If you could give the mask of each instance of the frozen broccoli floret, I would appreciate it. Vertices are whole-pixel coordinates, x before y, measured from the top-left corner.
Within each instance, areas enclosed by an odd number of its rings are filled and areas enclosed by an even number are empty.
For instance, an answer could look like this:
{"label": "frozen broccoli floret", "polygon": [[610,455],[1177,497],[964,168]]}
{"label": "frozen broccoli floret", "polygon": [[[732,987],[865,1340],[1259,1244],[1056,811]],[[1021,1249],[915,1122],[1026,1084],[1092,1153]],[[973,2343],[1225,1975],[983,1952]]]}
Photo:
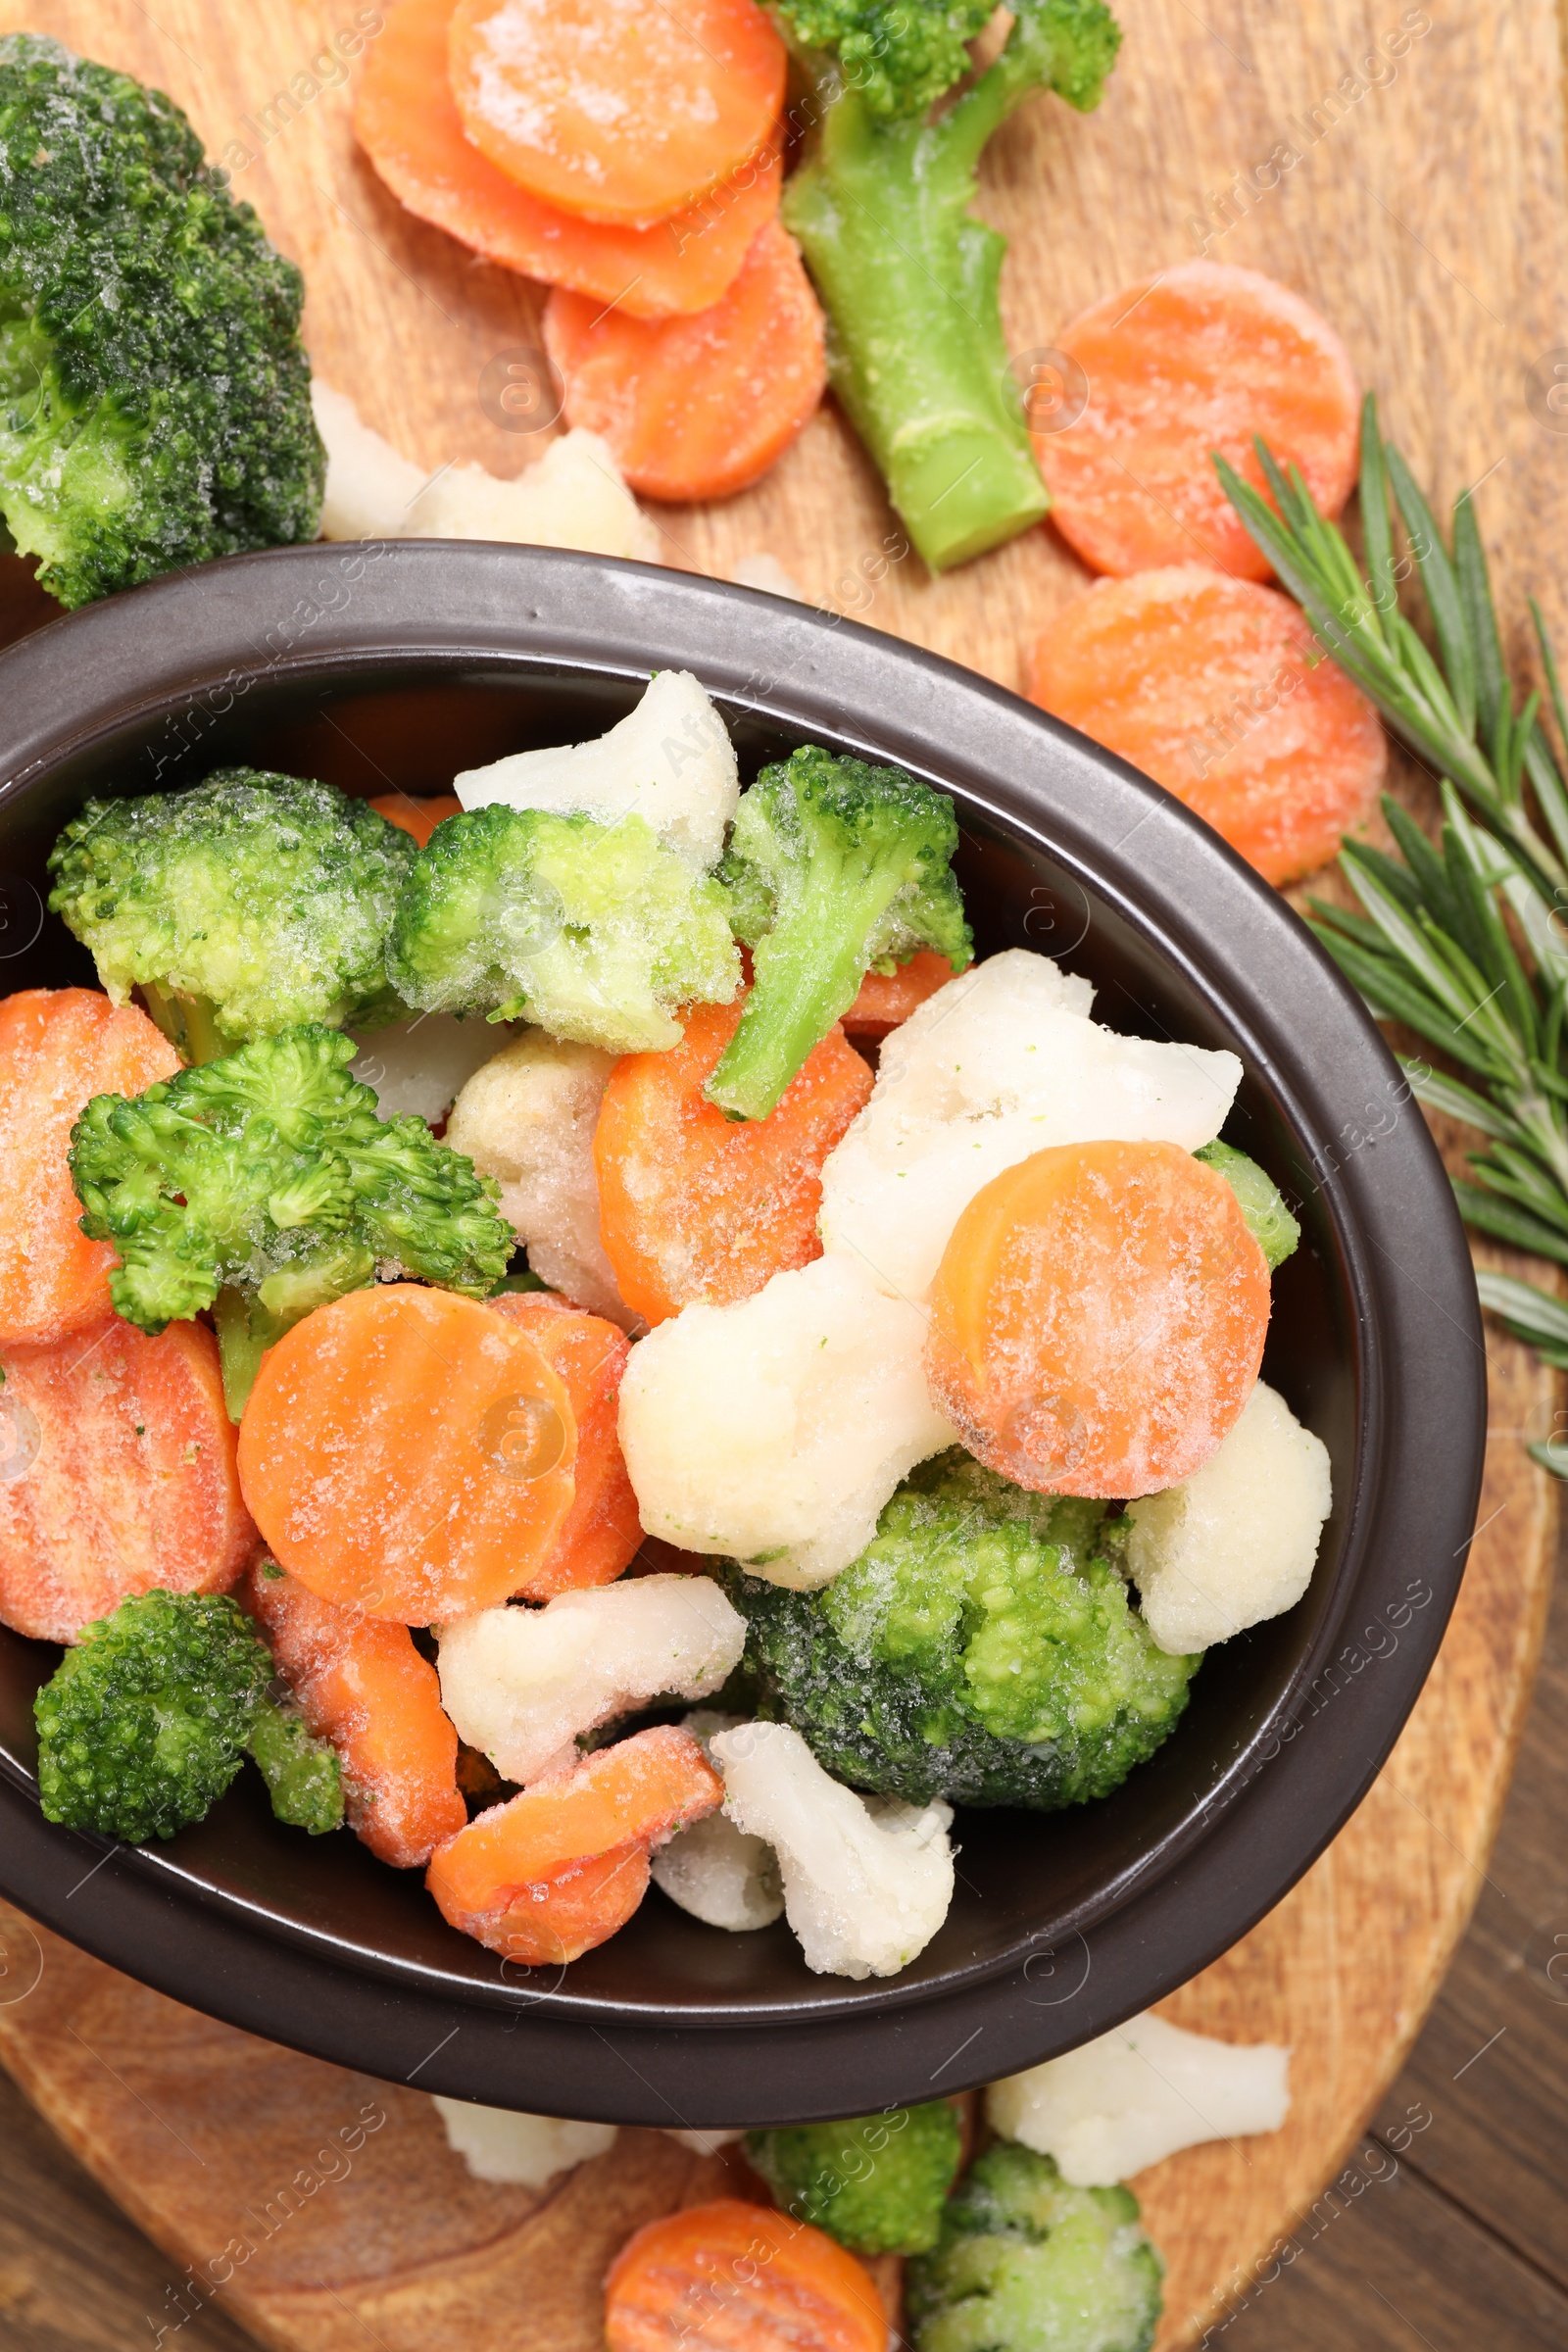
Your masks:
{"label": "frozen broccoli floret", "polygon": [[937,2245],[946,2199],[960,2161],[962,2140],[957,2112],[944,2100],[841,2122],[755,2131],[747,2138],[747,2155],[785,2211],[828,2232],[853,2251],[862,2255],[925,2253]]}
{"label": "frozen broccoli floret", "polygon": [[247,1751],[257,1756],[278,1818],[316,1833],[336,1828],[344,1815],[337,1757],[270,1695],[273,1662],[254,1627],[231,1598],[156,1591],[124,1600],[110,1617],[92,1622],[35,1699],[41,1805],[47,1819],[128,1842],[167,1838],[205,1815],[233,1780]]}
{"label": "frozen broccoli floret", "polygon": [[740,803],[722,871],[736,935],[753,951],[754,984],[737,1030],[704,1092],[732,1116],[761,1118],[771,1111],[810,1053],[853,1003],[869,968],[889,972],[922,948],[947,956],[956,971],[972,961],[972,938],[950,862],[959,838],[953,801],[904,772],[807,746],[761,772]]}
{"label": "frozen broccoli floret", "polygon": [[907,2306],[914,2352],[1149,2352],[1161,2314],[1164,2262],[1141,2227],[1139,2202],[1125,2187],[1075,2188],[1065,2184],[1052,2159],[1004,2142],[980,2157],[948,2204],[937,2250],[915,2259],[907,2273]]}
{"label": "frozen broccoli floret", "polygon": [[413,839],[368,806],[322,783],[243,767],[221,768],[190,792],[88,803],[56,843],[48,863],[57,880],[48,904],[92,953],[104,988],[120,1004],[139,985],[150,1012],[189,1061],[207,1061],[298,1022],[368,1026],[399,1009],[385,979],[385,943],[397,895],[417,855]]}
{"label": "frozen broccoli floret", "polygon": [[122,1262],[109,1279],[116,1311],[150,1334],[215,1305],[229,1411],[238,1418],[263,1350],[316,1307],[388,1273],[422,1279],[475,1298],[487,1297],[506,1274],[514,1240],[487,1187],[463,1155],[436,1142],[418,1118],[379,1119],[373,1093],[349,1075],[353,1039],[308,1023],[155,1085],[134,1099],[103,1094],[89,1102],[73,1131],[71,1167],[89,1237],[113,1243]]}
{"label": "frozen broccoli floret", "polygon": [[416,1008],[531,1021],[557,1037],[619,1053],[667,1050],[682,1035],[673,1008],[692,1002],[729,1002],[740,984],[740,966],[718,884],[662,847],[645,819],[631,813],[609,825],[584,815],[493,804],[440,823],[416,863],[398,903],[388,966],[400,994]]}
{"label": "frozen broccoli floret", "polygon": [[1235,1193],[1246,1223],[1262,1250],[1271,1272],[1290,1257],[1299,1244],[1300,1228],[1274,1182],[1256,1161],[1218,1139],[1194,1154],[1225,1178]]}
{"label": "frozen broccoli floret", "polygon": [[1131,1603],[1120,1566],[1125,1522],[1108,1522],[1103,1504],[1025,1493],[955,1448],[914,1470],[883,1511],[871,1545],[824,1591],[796,1593],[733,1571],[731,1589],[749,1623],[747,1661],[764,1691],[760,1712],[792,1722],[829,1773],[858,1787],[918,1803],[939,1794],[970,1804],[1054,1809],[1108,1794],[1166,1739],[1185,1707],[1197,1657],[1164,1655]]}

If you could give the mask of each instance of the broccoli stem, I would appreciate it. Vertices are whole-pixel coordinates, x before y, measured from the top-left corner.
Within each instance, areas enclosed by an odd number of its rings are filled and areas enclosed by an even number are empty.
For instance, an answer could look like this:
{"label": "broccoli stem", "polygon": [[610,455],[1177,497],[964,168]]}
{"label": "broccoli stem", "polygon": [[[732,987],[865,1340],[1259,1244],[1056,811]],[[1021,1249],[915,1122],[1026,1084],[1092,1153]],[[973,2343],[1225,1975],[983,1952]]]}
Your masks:
{"label": "broccoli stem", "polygon": [[179,1053],[188,1067],[222,1059],[233,1052],[233,1042],[224,1038],[218,1026],[213,1003],[204,996],[165,988],[157,983],[143,982],[140,989],[150,1016]]}
{"label": "broccoli stem", "polygon": [[339,1828],[345,1816],[340,1759],[329,1743],[311,1736],[299,1714],[291,1705],[267,1697],[259,1705],[246,1745],[267,1783],[274,1815],[281,1821],[317,1836]]}
{"label": "broccoli stem", "polygon": [[373,1281],[375,1262],[370,1250],[349,1237],[333,1237],[295,1262],[269,1275],[254,1294],[228,1285],[219,1291],[213,1306],[227,1411],[233,1423],[240,1421],[265,1352],[314,1309]]}

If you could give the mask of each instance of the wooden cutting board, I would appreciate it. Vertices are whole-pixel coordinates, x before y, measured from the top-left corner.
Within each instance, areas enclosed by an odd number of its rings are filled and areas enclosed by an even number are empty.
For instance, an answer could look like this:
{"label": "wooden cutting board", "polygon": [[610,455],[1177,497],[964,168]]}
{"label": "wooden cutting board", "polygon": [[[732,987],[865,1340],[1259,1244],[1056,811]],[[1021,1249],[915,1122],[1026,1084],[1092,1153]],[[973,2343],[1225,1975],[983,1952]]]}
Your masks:
{"label": "wooden cutting board", "polygon": [[[1095,297],[1198,251],[1270,271],[1304,292],[1336,322],[1419,477],[1444,500],[1488,476],[1479,507],[1514,653],[1523,659],[1525,597],[1534,590],[1562,630],[1558,557],[1568,522],[1568,447],[1541,394],[1568,329],[1568,236],[1557,20],[1546,0],[1473,0],[1437,20],[1389,0],[1264,9],[1242,0],[1118,0],[1127,45],[1106,105],[1087,122],[1044,101],[1009,123],[988,157],[982,208],[1012,239],[1004,303],[1014,354],[1048,353],[1061,322]],[[475,2342],[532,2352],[593,2352],[604,2259],[626,2230],[720,2181],[661,2135],[635,2131],[545,2198],[469,2181],[417,2091],[378,2085],[204,2020],[13,1920],[0,1984],[0,2055],[90,2168],[171,2255],[168,2328],[205,2292],[284,2352],[466,2352]],[[1278,2136],[1187,2152],[1136,2183],[1171,2266],[1162,2347],[1191,2343],[1235,2306],[1245,2272],[1277,2236],[1315,2232],[1307,2210],[1379,2106],[1424,2015],[1480,1886],[1541,1640],[1556,1497],[1520,1446],[1552,1427],[1553,1384],[1496,1331],[1489,1333],[1493,1433],[1479,1537],[1443,1655],[1402,1740],[1360,1813],[1296,1891],[1242,1944],[1166,2005],[1177,2021],[1227,2036],[1293,2044],[1293,2115]],[[172,91],[310,281],[307,332],[318,368],[422,465],[469,458],[512,474],[538,453],[541,437],[507,430],[494,387],[538,349],[537,289],[469,257],[397,209],[353,150],[341,35],[375,38],[379,10],[283,0],[0,0],[0,29],[41,29]],[[743,556],[771,553],[814,599],[1018,684],[1022,648],[1084,575],[1047,529],[937,584],[885,553],[892,525],[867,464],[830,409],[763,483],[720,508],[657,513],[668,563],[727,576]]]}

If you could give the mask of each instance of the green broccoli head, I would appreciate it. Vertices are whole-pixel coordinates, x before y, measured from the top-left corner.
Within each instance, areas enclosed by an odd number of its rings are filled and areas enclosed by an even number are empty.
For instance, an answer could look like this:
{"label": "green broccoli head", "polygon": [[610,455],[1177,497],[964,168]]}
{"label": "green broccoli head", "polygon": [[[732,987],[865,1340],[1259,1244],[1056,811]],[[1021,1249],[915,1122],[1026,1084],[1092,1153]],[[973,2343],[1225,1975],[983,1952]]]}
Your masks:
{"label": "green broccoli head", "polygon": [[753,951],[754,984],[739,1026],[705,1090],[710,1100],[735,1117],[761,1118],[771,1111],[809,1054],[851,1005],[868,969],[890,971],[922,948],[942,953],[958,971],[972,961],[972,939],[951,862],[959,838],[953,801],[905,772],[806,746],[762,772],[741,800],[721,872],[736,935]]}
{"label": "green broccoli head", "polygon": [[348,1075],[355,1041],[318,1025],[300,1025],[155,1085],[134,1099],[103,1094],[89,1102],[73,1131],[71,1164],[85,1232],[116,1247],[122,1261],[109,1280],[116,1311],[150,1333],[217,1302],[229,1408],[237,1416],[262,1350],[316,1306],[392,1272],[477,1297],[487,1297],[506,1272],[514,1238],[469,1159],[437,1142],[416,1116],[380,1120],[373,1092]]}
{"label": "green broccoli head", "polygon": [[40,36],[21,32],[0,40],[0,510],[19,551],[40,558],[39,581],[69,607],[195,562],[317,536],[325,458],[311,411],[309,362],[299,338],[303,278],[269,243],[252,208],[231,198],[223,174],[207,167],[191,125],[167,97]]}
{"label": "green broccoli head", "polygon": [[1164,2263],[1141,2226],[1139,2202],[1126,2188],[1074,2188],[1063,2181],[1052,2158],[1004,2142],[981,2156],[946,2208],[939,2246],[910,2265],[906,2279],[908,2317],[914,2352],[1149,2352],[1161,2315]]}
{"label": "green broccoli head", "polygon": [[775,0],[774,11],[788,38],[806,51],[822,53],[835,60],[844,87],[858,93],[868,111],[877,118],[902,118],[920,115],[970,70],[966,43],[978,35],[994,12],[985,0],[947,0],[946,6],[923,0]]}
{"label": "green broccoli head", "polygon": [[1184,1709],[1197,1657],[1170,1657],[1154,1646],[1118,1567],[1123,1531],[1100,1503],[1027,1494],[955,1448],[915,1470],[886,1506],[868,1549],[825,1589],[800,1593],[732,1571],[734,1597],[748,1620],[747,1663],[761,1689],[758,1712],[792,1722],[829,1774],[866,1789],[922,1804],[939,1794],[961,1802],[1051,1810],[1107,1794],[1163,1742]]}
{"label": "green broccoli head", "polygon": [[610,826],[588,816],[491,805],[440,823],[417,859],[397,905],[388,966],[406,1002],[420,1009],[526,1019],[561,1039],[595,1045],[613,1053],[665,1050],[680,1041],[673,1008],[691,1002],[729,1002],[740,984],[740,967],[719,886],[662,847],[644,818],[630,813]]}
{"label": "green broccoli head", "polygon": [[166,1838],[204,1816],[234,1779],[248,1748],[279,1760],[264,1768],[278,1816],[316,1831],[335,1828],[343,1816],[341,1783],[335,1754],[308,1735],[271,1699],[272,1658],[249,1620],[230,1597],[154,1592],[122,1601],[112,1615],[89,1625],[35,1700],[42,1811],[52,1821],[129,1842]]}
{"label": "green broccoli head", "polygon": [[747,2154],[783,2208],[861,2255],[922,2253],[937,2245],[947,2196],[961,2158],[962,2133],[956,2110],[943,2100],[841,2122],[757,2131],[747,2135]]}
{"label": "green broccoli head", "polygon": [[242,1043],[307,1021],[364,1028],[399,1010],[385,978],[385,942],[398,893],[418,855],[411,835],[328,784],[236,766],[219,770],[192,791],[89,803],[60,836],[48,862],[57,879],[48,904],[92,953],[105,990],[122,1004],[138,985],[153,1014],[189,1060],[209,1060]]}
{"label": "green broccoli head", "polygon": [[1278,1189],[1262,1167],[1246,1154],[1218,1140],[1199,1151],[1195,1156],[1224,1177],[1235,1193],[1246,1223],[1262,1250],[1271,1272],[1290,1257],[1299,1244],[1300,1228]]}

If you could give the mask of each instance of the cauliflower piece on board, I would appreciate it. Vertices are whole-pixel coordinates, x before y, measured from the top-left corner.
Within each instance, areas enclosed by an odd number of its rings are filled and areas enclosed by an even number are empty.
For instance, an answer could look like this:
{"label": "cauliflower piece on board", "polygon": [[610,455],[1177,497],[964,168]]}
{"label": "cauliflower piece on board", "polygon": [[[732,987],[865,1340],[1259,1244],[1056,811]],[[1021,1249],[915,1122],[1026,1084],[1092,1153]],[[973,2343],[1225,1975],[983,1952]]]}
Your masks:
{"label": "cauliflower piece on board", "polygon": [[561,2174],[597,2155],[607,2152],[616,2139],[617,2126],[542,2117],[488,2107],[436,2094],[434,2101],[452,2147],[463,2158],[471,2176],[481,2180],[540,2188]]}
{"label": "cauliflower piece on board", "polygon": [[923,1301],[961,1210],[992,1178],[1046,1148],[1079,1142],[1157,1140],[1195,1151],[1217,1136],[1241,1079],[1242,1065],[1233,1054],[1123,1036],[1090,1020],[1092,987],[1037,953],[1011,949],[973,966],[936,991],[887,1039],[871,1100],[825,1161],[819,1229],[826,1249],[858,1256],[887,1294]]}
{"label": "cauliflower piece on board", "polygon": [[926,1319],[914,1305],[881,1296],[857,1260],[827,1256],[775,1276],[752,1298],[727,1306],[691,1305],[661,1325],[635,1348],[620,1389],[619,1435],[645,1530],[688,1550],[733,1556],[769,1581],[804,1591],[827,1583],[867,1547],[883,1506],[913,1465],[956,1442],[930,1400],[920,1361]]}
{"label": "cauliflower piece on board", "polygon": [[555,1766],[575,1764],[577,1737],[664,1693],[696,1699],[715,1692],[739,1661],[744,1645],[746,1623],[716,1584],[707,1577],[662,1574],[559,1595],[543,1608],[501,1606],[450,1622],[438,1629],[442,1705],[464,1740],[488,1756],[502,1776],[526,1788]]}
{"label": "cauliflower piece on board", "polygon": [[417,1115],[432,1127],[442,1119],[472,1073],[495,1056],[499,1046],[516,1034],[510,1026],[430,1013],[355,1036],[359,1051],[350,1066],[351,1074],[376,1092],[378,1114],[384,1121],[407,1114]]}
{"label": "cauliflower piece on board", "polygon": [[[639,1320],[621,1299],[600,1235],[599,1194],[592,1150],[601,1102],[616,1057],[594,1047],[554,1040],[541,1030],[528,1029],[490,1058],[464,1085],[450,1115],[444,1140],[501,1185],[500,1204],[541,1280],[576,1303],[630,1330]],[[487,1023],[467,1024],[482,1032]]]}
{"label": "cauliflower piece on board", "polygon": [[[770,1925],[784,1910],[784,1898],[776,1854],[763,1840],[746,1834],[719,1810],[680,1832],[650,1857],[653,1882],[679,1907],[706,1923],[732,1932],[748,1932]],[[711,1760],[711,1741],[719,1733],[735,1728],[743,1719],[714,1710],[696,1710],[683,1722]]]}
{"label": "cauliflower piece on board", "polygon": [[320,534],[329,541],[384,539],[408,534],[414,503],[427,479],[425,469],[400,455],[384,437],[364,423],[353,401],[316,376],[312,384],[313,413],[328,457]]}
{"label": "cauliflower piece on board", "polygon": [[771,1843],[779,1859],[786,1915],[811,1971],[856,1979],[895,1975],[925,1948],[945,1921],[955,1886],[954,1863],[948,1834],[953,1809],[942,1799],[921,1808],[893,1799],[862,1797],[828,1777],[793,1727],[753,1722],[720,1734],[711,1740],[710,1756],[725,1780],[724,1813],[739,1828]]}
{"label": "cauliflower piece on board", "polygon": [[1298,1423],[1282,1397],[1260,1380],[1215,1453],[1185,1482],[1129,1504],[1128,1573],[1140,1591],[1144,1618],[1158,1648],[1174,1656],[1198,1651],[1295,1606],[1307,1591],[1332,1499],[1330,1457],[1321,1440]]}
{"label": "cauliflower piece on board", "polygon": [[730,2144],[744,2136],[743,2129],[687,2130],[669,2127],[660,2127],[665,2134],[690,2151],[704,2157],[713,2154],[718,2148]]}
{"label": "cauliflower piece on board", "polygon": [[662,845],[702,871],[717,863],[740,798],[737,757],[722,718],[695,676],[685,671],[657,672],[635,709],[602,737],[574,745],[525,751],[455,777],[454,790],[466,811],[499,802],[509,807],[586,814],[608,824],[630,812],[644,817]]}
{"label": "cauliflower piece on board", "polygon": [[1078,2187],[1114,2185],[1177,2150],[1210,2141],[1279,2131],[1289,2111],[1289,2047],[1267,2044],[1238,2046],[1186,2031],[1147,2012],[1080,2048],[990,2086],[986,2116],[997,2132],[1054,2159],[1065,2180]]}

